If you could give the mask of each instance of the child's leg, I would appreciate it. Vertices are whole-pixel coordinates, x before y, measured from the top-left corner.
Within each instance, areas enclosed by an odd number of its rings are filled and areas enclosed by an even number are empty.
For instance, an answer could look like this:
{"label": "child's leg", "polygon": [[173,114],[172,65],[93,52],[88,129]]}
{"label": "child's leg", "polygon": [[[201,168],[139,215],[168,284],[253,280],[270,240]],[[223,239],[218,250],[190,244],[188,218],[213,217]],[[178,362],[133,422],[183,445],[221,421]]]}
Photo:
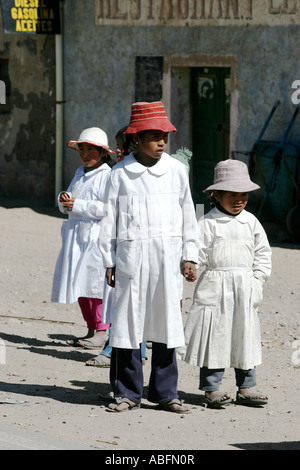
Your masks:
{"label": "child's leg", "polygon": [[176,357],[176,352],[174,348],[168,350],[166,344],[152,342],[151,372],[149,384],[148,400],[155,403],[163,402],[167,402],[175,398],[178,398],[177,388],[178,378],[178,371]]}
{"label": "child's leg", "polygon": [[235,372],[236,380],[236,384],[239,389],[239,390],[246,389],[256,386],[256,370],[255,368],[248,370],[244,370],[235,368]]}
{"label": "child's leg", "polygon": [[146,342],[143,342],[141,345],[141,355],[143,360],[147,360],[148,359],[146,353]]}
{"label": "child's leg", "polygon": [[87,324],[88,329],[91,330],[95,330],[96,328],[96,324],[92,309],[92,303],[90,298],[82,297],[78,297],[78,301],[83,317]]}
{"label": "child's leg", "polygon": [[224,374],[224,369],[209,369],[206,367],[202,367],[200,370],[200,384],[199,389],[205,391],[205,395],[207,403],[212,407],[216,408],[220,408],[224,404],[228,403],[231,399],[227,393],[220,393],[219,390],[220,384]]}
{"label": "child's leg", "polygon": [[108,324],[103,324],[102,321],[102,308],[103,302],[102,304],[102,299],[89,299],[91,302],[92,315],[94,319],[94,321],[96,332],[100,331],[104,331],[108,330],[110,325]]}
{"label": "child's leg", "polygon": [[238,389],[236,400],[236,404],[241,404],[247,406],[259,406],[264,405],[268,403],[268,398],[260,393],[256,393],[250,392],[250,388],[254,387],[256,384],[256,370],[255,368],[248,370],[235,369],[236,380],[236,384],[239,390]]}
{"label": "child's leg", "polygon": [[102,347],[105,343],[106,339],[106,331],[110,326],[106,324],[102,324],[102,299],[87,298],[81,297],[78,300],[82,313],[83,317],[87,324],[88,330],[88,335],[80,341],[81,345],[87,348],[98,348]]}
{"label": "child's leg", "polygon": [[143,390],[143,372],[140,349],[128,349],[112,348],[110,374],[110,380],[115,397],[127,398],[135,403],[140,403],[141,401]]}
{"label": "child's leg", "polygon": [[100,354],[100,355],[104,356],[110,360],[112,352],[112,348],[109,343],[110,338],[111,326],[109,326],[108,335],[108,337],[103,349]]}
{"label": "child's leg", "polygon": [[112,348],[109,343],[110,336],[110,332],[111,328],[109,327],[108,339],[107,339],[103,348],[100,354],[96,357],[87,361],[86,364],[87,366],[102,367],[106,368],[110,367],[110,362],[112,350]]}
{"label": "child's leg", "polygon": [[185,413],[190,411],[188,406],[184,405],[179,399],[177,390],[178,376],[178,370],[176,356],[176,351],[174,348],[168,349],[166,344],[153,342],[152,345],[151,372],[149,384],[148,400],[155,403],[158,403],[161,408],[167,411],[178,413]]}
{"label": "child's leg", "polygon": [[203,367],[201,368],[200,369],[200,384],[199,389],[205,391],[211,392],[214,391],[218,391],[223,377],[224,371],[224,369],[208,369],[207,367]]}

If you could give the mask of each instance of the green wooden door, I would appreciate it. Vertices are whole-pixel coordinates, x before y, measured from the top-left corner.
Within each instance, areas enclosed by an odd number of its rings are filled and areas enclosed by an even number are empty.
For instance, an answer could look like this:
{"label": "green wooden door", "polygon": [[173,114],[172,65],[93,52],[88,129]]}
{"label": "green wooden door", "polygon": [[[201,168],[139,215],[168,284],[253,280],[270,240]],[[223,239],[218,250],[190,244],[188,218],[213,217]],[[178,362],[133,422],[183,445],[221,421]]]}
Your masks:
{"label": "green wooden door", "polygon": [[205,211],[209,209],[207,198],[203,193],[204,189],[213,183],[213,171],[217,162],[229,158],[230,114],[230,92],[231,88],[230,79],[230,68],[208,68],[191,68],[191,87],[192,121],[193,157],[192,172],[192,191],[195,204],[205,204]]}

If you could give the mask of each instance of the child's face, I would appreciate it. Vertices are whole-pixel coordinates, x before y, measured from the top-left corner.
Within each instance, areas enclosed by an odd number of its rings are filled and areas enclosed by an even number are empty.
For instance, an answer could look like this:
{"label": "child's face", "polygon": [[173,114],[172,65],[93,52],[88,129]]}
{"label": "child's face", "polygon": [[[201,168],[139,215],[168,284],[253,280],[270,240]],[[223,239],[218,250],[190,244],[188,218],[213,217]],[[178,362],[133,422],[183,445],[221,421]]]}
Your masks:
{"label": "child's face", "polygon": [[105,153],[104,149],[99,150],[94,146],[90,144],[86,143],[82,143],[78,145],[79,149],[79,153],[82,164],[87,167],[90,168],[98,167],[101,163],[102,161],[102,157]]}
{"label": "child's face", "polygon": [[223,192],[214,191],[214,196],[215,198],[225,210],[233,215],[240,213],[246,206],[248,201],[248,192],[242,193],[225,191]]}
{"label": "child's face", "polygon": [[124,146],[123,142],[121,138],[117,137],[116,140],[116,150],[117,160],[120,161],[124,159]]}
{"label": "child's face", "polygon": [[139,157],[145,160],[150,159],[158,160],[161,156],[165,149],[168,142],[168,133],[163,132],[158,130],[150,130],[145,132],[141,135],[137,135],[135,140],[138,139],[138,153]]}

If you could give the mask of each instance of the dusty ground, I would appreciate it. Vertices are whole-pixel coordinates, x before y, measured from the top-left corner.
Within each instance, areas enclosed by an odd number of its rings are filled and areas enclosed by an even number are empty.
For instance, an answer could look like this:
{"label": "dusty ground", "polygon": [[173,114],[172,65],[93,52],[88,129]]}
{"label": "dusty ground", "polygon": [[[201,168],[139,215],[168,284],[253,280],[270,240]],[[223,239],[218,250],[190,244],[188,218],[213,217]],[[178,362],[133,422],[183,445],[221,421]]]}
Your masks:
{"label": "dusty ground", "polygon": [[[54,267],[60,246],[60,229],[62,220],[56,210],[38,210],[26,207],[8,208],[0,205],[1,236],[0,251],[0,337],[4,345],[0,351],[0,448],[17,448],[22,445],[29,447],[26,436],[30,436],[31,448],[45,448],[55,441],[56,448],[95,449],[117,452],[121,450],[163,450],[167,451],[257,449],[300,449],[300,409],[299,405],[300,369],[300,246],[290,244],[273,247],[273,272],[271,280],[266,284],[264,301],[261,312],[263,347],[263,363],[258,369],[258,388],[270,397],[268,407],[257,409],[231,405],[221,410],[206,409],[202,403],[202,392],[198,391],[199,369],[179,361],[179,396],[192,406],[192,413],[185,416],[160,411],[144,398],[141,409],[126,413],[116,414],[106,411],[110,390],[108,369],[98,369],[85,366],[85,362],[97,353],[68,347],[65,342],[70,337],[84,334],[86,330],[77,304],[67,305],[54,304],[49,301]],[[223,382],[223,389],[235,396],[235,387],[232,370],[227,370]],[[193,286],[185,284],[183,314],[185,320],[191,302]],[[149,360],[144,367],[146,392],[150,367]],[[8,399],[18,403],[9,404]],[[152,352],[148,349],[149,359]]]}

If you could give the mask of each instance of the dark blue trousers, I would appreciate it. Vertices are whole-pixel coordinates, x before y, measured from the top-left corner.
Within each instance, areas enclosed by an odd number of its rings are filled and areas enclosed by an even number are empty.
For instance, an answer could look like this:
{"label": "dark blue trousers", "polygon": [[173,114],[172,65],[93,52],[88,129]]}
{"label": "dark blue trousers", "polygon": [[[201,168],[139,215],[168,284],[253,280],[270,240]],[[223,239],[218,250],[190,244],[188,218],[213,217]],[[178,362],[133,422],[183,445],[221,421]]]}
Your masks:
{"label": "dark blue trousers", "polygon": [[[128,349],[112,348],[110,372],[110,380],[115,397],[125,397],[137,403],[140,403],[143,395],[143,369],[140,349]],[[177,389],[178,377],[178,372],[176,356],[176,352],[174,348],[168,349],[165,344],[152,342],[151,372],[148,393],[148,400],[154,403],[167,402],[178,397]]]}

